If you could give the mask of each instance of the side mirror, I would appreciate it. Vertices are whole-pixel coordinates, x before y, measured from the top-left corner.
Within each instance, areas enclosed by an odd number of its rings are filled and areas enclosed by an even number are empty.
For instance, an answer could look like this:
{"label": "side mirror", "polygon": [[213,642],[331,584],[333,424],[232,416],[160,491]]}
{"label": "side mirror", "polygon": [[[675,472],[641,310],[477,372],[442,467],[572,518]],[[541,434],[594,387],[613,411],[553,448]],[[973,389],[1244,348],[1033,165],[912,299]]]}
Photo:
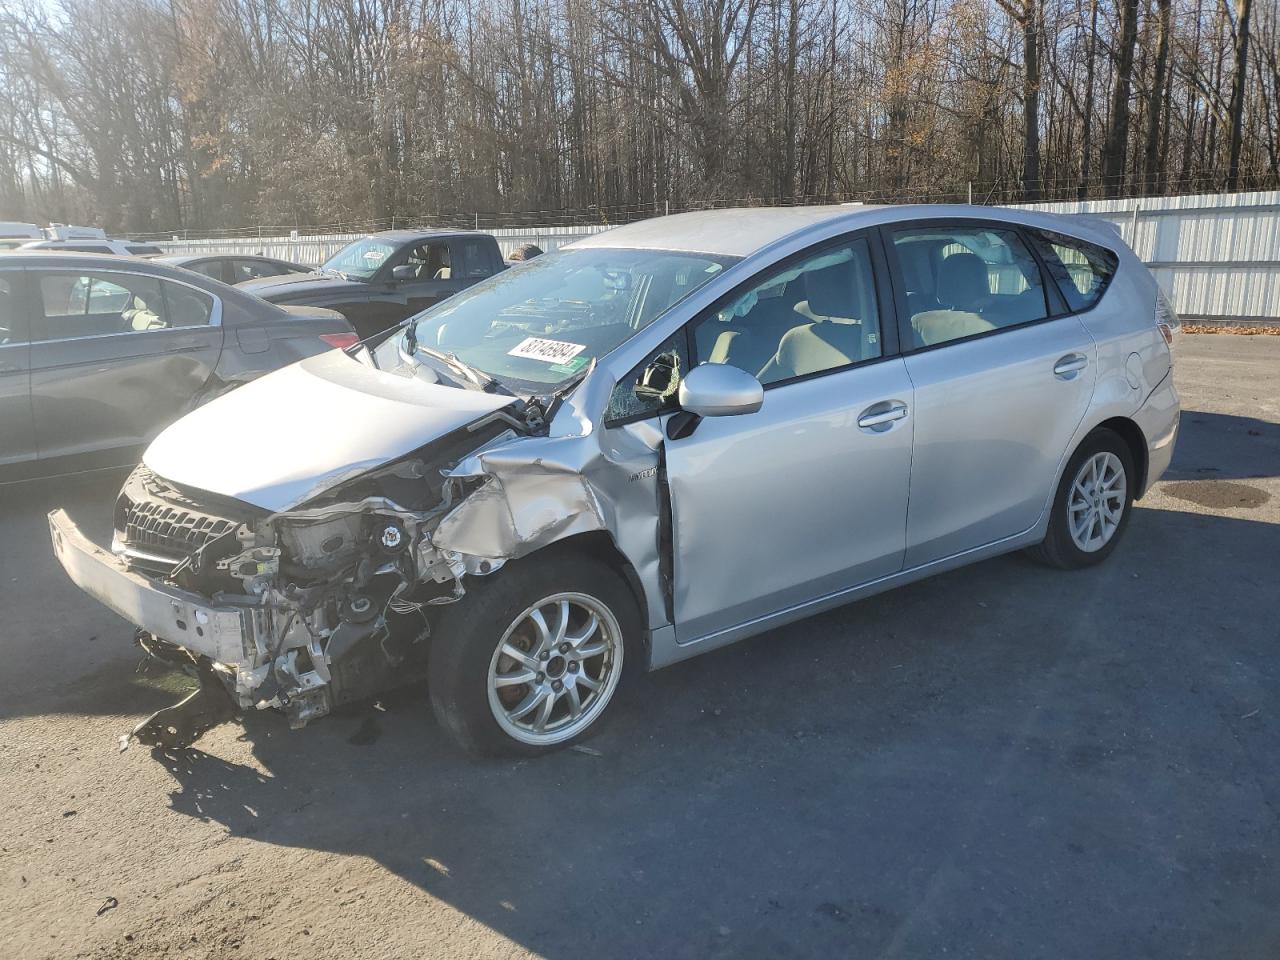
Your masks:
{"label": "side mirror", "polygon": [[404,264],[393,267],[391,277],[392,280],[397,282],[408,281],[415,279],[417,275],[417,268],[408,264]]}
{"label": "side mirror", "polygon": [[689,372],[679,385],[678,398],[683,410],[701,417],[731,416],[754,413],[761,408],[764,397],[763,387],[756,377],[734,366],[716,363],[703,363]]}

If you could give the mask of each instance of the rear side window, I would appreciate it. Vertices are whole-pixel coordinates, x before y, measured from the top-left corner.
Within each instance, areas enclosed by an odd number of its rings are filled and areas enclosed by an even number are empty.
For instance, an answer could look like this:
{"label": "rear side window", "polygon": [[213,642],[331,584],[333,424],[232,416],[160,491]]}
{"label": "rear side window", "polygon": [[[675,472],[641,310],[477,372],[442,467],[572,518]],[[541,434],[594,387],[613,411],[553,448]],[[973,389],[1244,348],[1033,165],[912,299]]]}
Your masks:
{"label": "rear side window", "polygon": [[286,268],[279,266],[271,261],[246,259],[231,260],[231,283],[236,284],[254,279],[277,276],[287,272]]}
{"label": "rear side window", "polygon": [[186,264],[186,268],[192,271],[219,281],[224,280],[223,262],[220,260],[209,260]]}
{"label": "rear side window", "polygon": [[129,254],[137,256],[157,256],[162,254],[163,252],[160,248],[152,245],[128,245],[126,248]]}
{"label": "rear side window", "polygon": [[1074,312],[1090,309],[1099,301],[1115,274],[1119,258],[1110,250],[1075,238],[1043,230],[1029,230],[1070,310]]}
{"label": "rear side window", "polygon": [[133,273],[84,271],[32,272],[36,276],[41,308],[30,333],[33,342],[148,331],[209,324],[212,316],[213,298],[192,288]]}
{"label": "rear side window", "polygon": [[487,244],[473,240],[464,240],[462,244],[462,278],[483,278],[489,276],[493,271],[493,264],[491,256],[491,249]]}
{"label": "rear side window", "polygon": [[907,306],[914,344],[918,347],[935,345],[1047,318],[1048,312],[1039,265],[1015,231],[995,227],[975,226],[926,226],[894,231],[892,237],[906,292]]}

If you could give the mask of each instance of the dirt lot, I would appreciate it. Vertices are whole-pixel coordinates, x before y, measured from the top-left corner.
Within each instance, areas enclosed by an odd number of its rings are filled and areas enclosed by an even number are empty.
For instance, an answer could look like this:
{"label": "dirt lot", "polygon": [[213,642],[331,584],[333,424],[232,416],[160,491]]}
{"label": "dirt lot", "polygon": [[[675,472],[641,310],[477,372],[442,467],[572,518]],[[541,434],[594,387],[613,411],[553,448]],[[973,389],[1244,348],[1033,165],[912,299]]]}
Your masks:
{"label": "dirt lot", "polygon": [[1104,568],[1071,575],[1044,570],[1017,556],[990,561],[792,626],[632,682],[592,749],[533,762],[474,762],[445,748],[416,689],[293,733],[272,715],[215,730],[193,750],[165,758],[136,746],[120,755],[116,739],[143,715],[173,699],[171,678],[138,675],[128,627],[74,589],[52,559],[43,514],[61,504],[96,537],[105,536],[118,476],[0,491],[0,596],[5,657],[0,672],[0,957],[400,958],[405,957],[817,957],[1276,958],[1280,949],[1280,337],[1185,337],[1176,370],[1186,412],[1174,470],[1139,507],[1124,543]]}

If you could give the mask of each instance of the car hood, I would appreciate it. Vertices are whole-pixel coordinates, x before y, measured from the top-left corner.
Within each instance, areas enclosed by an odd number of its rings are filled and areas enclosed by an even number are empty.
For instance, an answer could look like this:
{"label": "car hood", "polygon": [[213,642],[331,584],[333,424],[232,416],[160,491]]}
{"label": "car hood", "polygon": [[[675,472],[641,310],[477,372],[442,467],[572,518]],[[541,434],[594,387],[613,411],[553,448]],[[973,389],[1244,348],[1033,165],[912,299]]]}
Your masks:
{"label": "car hood", "polygon": [[272,302],[295,302],[300,299],[316,296],[328,296],[339,293],[353,292],[367,295],[371,288],[369,284],[316,273],[296,273],[245,281],[237,285],[237,289],[247,292]]}
{"label": "car hood", "polygon": [[231,497],[273,512],[292,509],[371,469],[398,458],[514,402],[512,397],[440,385],[375,369],[333,349],[257,379],[198,408],[163,431],[145,452],[144,463],[159,476],[177,484]]}

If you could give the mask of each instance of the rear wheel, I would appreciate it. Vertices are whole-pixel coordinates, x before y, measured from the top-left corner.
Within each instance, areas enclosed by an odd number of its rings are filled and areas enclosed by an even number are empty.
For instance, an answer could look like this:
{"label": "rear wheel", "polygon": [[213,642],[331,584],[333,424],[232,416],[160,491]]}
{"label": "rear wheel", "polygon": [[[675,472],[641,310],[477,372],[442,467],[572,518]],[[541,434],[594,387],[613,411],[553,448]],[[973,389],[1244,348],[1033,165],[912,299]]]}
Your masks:
{"label": "rear wheel", "polygon": [[1131,453],[1125,441],[1113,431],[1101,427],[1087,436],[1068,463],[1055,497],[1045,540],[1029,552],[1044,563],[1063,569],[1076,569],[1100,563],[1113,551],[1128,523],[1134,497],[1135,472]]}
{"label": "rear wheel", "polygon": [[531,755],[562,747],[595,731],[621,679],[628,636],[635,636],[639,619],[635,604],[624,581],[605,565],[566,552],[513,563],[489,580],[472,579],[463,602],[445,607],[434,632],[429,673],[429,686],[433,709],[444,730],[462,747],[477,753]]}

